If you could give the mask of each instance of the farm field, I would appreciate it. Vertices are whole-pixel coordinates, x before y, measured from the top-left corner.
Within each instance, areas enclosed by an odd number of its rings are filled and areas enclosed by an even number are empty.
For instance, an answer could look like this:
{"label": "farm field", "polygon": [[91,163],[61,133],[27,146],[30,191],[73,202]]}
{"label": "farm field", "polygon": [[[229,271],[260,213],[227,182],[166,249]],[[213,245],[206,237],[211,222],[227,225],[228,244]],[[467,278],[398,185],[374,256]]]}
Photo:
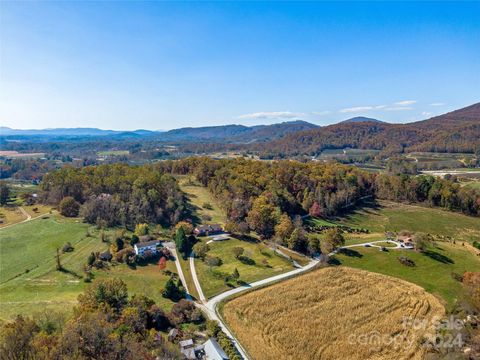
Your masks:
{"label": "farm field", "polygon": [[[387,252],[382,252],[375,248],[354,247],[345,252],[335,255],[334,263],[388,275],[412,282],[422,287],[429,292],[441,298],[448,307],[452,306],[458,298],[462,296],[462,288],[461,283],[453,278],[452,273],[462,274],[466,271],[478,271],[480,267],[480,258],[464,247],[445,242],[438,242],[436,247],[431,247],[427,252],[422,253],[411,250],[391,250]],[[398,261],[398,256],[405,256],[414,261],[415,266],[411,267],[403,265]]]}
{"label": "farm field", "polygon": [[386,231],[392,231],[409,230],[415,232],[423,232],[433,234],[449,236],[458,241],[471,241],[480,238],[480,222],[478,218],[468,216],[458,213],[450,212],[439,209],[416,206],[384,201],[379,201],[377,206],[367,207],[357,210],[349,215],[337,218],[335,222],[352,227],[363,228],[369,229],[371,233],[379,233],[383,234]]}
{"label": "farm field", "polygon": [[[52,211],[52,207],[45,205],[40,204],[36,204],[34,205],[22,206],[22,207],[32,218],[46,214],[50,213]],[[36,209],[35,211],[33,210]]]}
{"label": "farm field", "polygon": [[129,150],[111,150],[107,151],[101,151],[97,152],[97,155],[100,156],[116,156],[129,155]]}
{"label": "farm field", "polygon": [[22,221],[26,219],[26,217],[25,216],[17,206],[4,206],[0,207],[0,219],[2,220],[0,224],[0,228],[8,226]]}
{"label": "farm field", "polygon": [[86,237],[88,226],[76,220],[69,220],[56,216],[51,216],[46,219],[38,219],[1,230],[0,231],[0,318],[5,318],[18,313],[29,313],[46,309],[64,309],[65,305],[72,304],[75,300],[78,293],[82,291],[84,284],[82,280],[73,275],[55,271],[55,261],[56,247],[62,247],[68,240],[75,248],[73,252],[61,255],[62,264],[67,269],[82,276],[82,267],[90,251],[100,251],[105,249],[106,245],[101,243],[98,237]]}
{"label": "farm field", "polygon": [[[188,177],[179,177],[179,184],[183,192],[187,194],[190,203],[192,208],[191,210],[197,223],[217,223],[224,224],[226,219],[224,214],[219,205],[208,191],[208,189],[202,186]],[[211,209],[206,209],[203,205],[207,203],[211,205]],[[206,219],[210,220],[205,221]]]}
{"label": "farm field", "polygon": [[[0,319],[7,319],[17,314],[28,314],[44,311],[67,311],[76,303],[77,296],[88,284],[83,281],[83,267],[90,252],[105,251],[109,244],[102,243],[95,228],[83,223],[78,219],[67,219],[55,214],[41,218],[0,230]],[[130,294],[144,293],[169,309],[171,302],[160,295],[167,277],[154,264],[139,266],[134,270],[122,264],[115,266],[111,266],[109,270],[94,270],[95,279],[110,276],[118,276],[127,283]],[[55,271],[55,256],[57,247],[61,248],[67,241],[73,245],[75,251],[61,255],[61,263],[70,273]],[[174,262],[168,262],[167,269],[176,272]],[[87,230],[92,235],[87,237]]]}
{"label": "farm field", "polygon": [[[443,316],[444,308],[436,298],[419,287],[391,277],[344,267],[319,269],[292,279],[240,296],[223,305],[223,316],[229,326],[253,359],[367,359],[423,359],[425,351],[419,340],[432,336],[432,330],[406,327],[401,323],[406,316],[412,319],[430,321],[435,316]],[[361,336],[378,333],[399,340],[386,345],[356,341]],[[405,340],[399,341],[404,336]]]}
{"label": "farm field", "polygon": [[0,157],[3,157],[7,159],[22,158],[40,158],[45,156],[45,153],[21,153],[17,151],[0,151]]}
{"label": "farm field", "polygon": [[[224,283],[224,274],[232,274],[235,268],[239,270],[241,280],[247,282],[252,282],[285,272],[294,268],[290,261],[276,254],[265,245],[260,243],[243,241],[232,237],[230,240],[215,242],[209,244],[211,250],[207,254],[211,256],[216,256],[222,259],[222,265],[211,268],[199,259],[195,259],[195,265],[197,274],[204,293],[207,298],[211,297],[229,289],[229,286]],[[253,260],[253,264],[246,264],[235,258],[232,249],[238,246],[245,249],[244,255]]]}

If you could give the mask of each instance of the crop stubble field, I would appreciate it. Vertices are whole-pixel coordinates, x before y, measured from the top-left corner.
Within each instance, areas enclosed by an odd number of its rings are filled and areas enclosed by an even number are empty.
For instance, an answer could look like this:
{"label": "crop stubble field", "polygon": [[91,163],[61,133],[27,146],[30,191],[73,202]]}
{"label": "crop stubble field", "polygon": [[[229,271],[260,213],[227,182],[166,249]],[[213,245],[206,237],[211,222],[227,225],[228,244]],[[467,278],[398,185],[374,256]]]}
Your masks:
{"label": "crop stubble field", "polygon": [[[425,319],[429,324],[433,317],[444,315],[444,308],[436,298],[419,287],[401,280],[360,270],[342,267],[320,269],[266,288],[251,292],[227,302],[224,306],[223,313],[225,320],[249,353],[255,359],[394,359],[422,359],[425,351],[420,342],[422,338],[432,335],[432,329],[415,329],[403,325],[404,318]],[[397,336],[407,340],[398,342],[399,346],[357,343],[358,335],[385,334],[390,337]]]}

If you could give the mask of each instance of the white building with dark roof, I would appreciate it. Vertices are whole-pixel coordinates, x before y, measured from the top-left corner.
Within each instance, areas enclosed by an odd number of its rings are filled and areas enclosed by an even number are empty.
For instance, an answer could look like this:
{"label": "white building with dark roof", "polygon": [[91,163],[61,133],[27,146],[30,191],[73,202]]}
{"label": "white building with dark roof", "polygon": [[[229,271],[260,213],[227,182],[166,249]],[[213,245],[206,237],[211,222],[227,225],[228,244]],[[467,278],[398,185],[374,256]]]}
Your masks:
{"label": "white building with dark roof", "polygon": [[147,251],[152,253],[153,254],[157,254],[157,247],[160,243],[157,239],[152,241],[138,243],[134,245],[134,250],[136,254],[140,256],[144,255]]}

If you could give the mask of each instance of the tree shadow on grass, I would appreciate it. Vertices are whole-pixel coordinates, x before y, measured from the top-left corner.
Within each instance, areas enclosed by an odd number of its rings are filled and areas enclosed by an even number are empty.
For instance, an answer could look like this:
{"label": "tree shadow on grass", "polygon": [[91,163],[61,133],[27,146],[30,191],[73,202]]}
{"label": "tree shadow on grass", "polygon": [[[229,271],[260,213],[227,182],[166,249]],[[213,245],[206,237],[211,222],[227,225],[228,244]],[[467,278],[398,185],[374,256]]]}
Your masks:
{"label": "tree shadow on grass", "polygon": [[254,265],[256,264],[255,260],[247,256],[242,255],[238,257],[238,259],[239,261],[246,265]]}
{"label": "tree shadow on grass", "polygon": [[251,243],[260,243],[260,241],[256,238],[247,234],[235,234],[231,237],[234,237],[238,239],[239,240]]}
{"label": "tree shadow on grass", "polygon": [[446,256],[435,251],[430,250],[426,250],[422,252],[422,254],[432,259],[445,264],[454,264],[454,261],[450,258]]}
{"label": "tree shadow on grass", "polygon": [[328,265],[337,266],[341,265],[342,263],[339,259],[335,257],[331,257],[327,262]]}
{"label": "tree shadow on grass", "polygon": [[339,249],[339,253],[350,257],[362,258],[363,256],[361,253],[355,250],[349,248]]}
{"label": "tree shadow on grass", "polygon": [[378,211],[383,207],[379,203],[373,200],[367,201],[360,201],[356,204],[345,209],[343,209],[341,216],[332,217],[334,221],[338,221],[345,220],[350,221],[354,220],[354,216],[358,214],[373,215],[378,215]]}

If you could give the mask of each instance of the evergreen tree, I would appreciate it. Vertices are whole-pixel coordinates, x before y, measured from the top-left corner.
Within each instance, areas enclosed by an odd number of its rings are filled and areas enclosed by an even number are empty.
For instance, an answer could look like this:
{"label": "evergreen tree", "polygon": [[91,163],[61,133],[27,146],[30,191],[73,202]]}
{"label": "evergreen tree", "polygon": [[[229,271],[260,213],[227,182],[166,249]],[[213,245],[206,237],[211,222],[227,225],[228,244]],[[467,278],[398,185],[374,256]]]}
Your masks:
{"label": "evergreen tree", "polygon": [[0,182],[0,205],[6,205],[9,199],[10,195],[10,190],[8,186],[5,182]]}
{"label": "evergreen tree", "polygon": [[179,227],[177,230],[176,234],[175,239],[176,246],[179,252],[186,258],[187,254],[189,247],[188,240],[183,227]]}

